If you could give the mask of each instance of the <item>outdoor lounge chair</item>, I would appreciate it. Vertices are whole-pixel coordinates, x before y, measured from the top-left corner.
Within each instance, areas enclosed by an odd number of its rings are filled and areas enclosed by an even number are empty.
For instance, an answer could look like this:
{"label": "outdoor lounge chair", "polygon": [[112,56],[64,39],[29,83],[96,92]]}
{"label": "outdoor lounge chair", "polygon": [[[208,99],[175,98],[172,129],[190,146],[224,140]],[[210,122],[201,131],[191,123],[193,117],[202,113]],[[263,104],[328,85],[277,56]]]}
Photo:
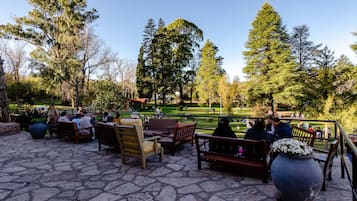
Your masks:
{"label": "outdoor lounge chair", "polygon": [[147,168],[146,167],[146,158],[153,155],[158,155],[161,162],[163,155],[163,148],[160,143],[157,142],[160,137],[156,136],[144,139],[143,133],[141,128],[134,125],[133,126],[121,125],[115,125],[115,130],[120,148],[122,163],[126,165],[127,157],[131,157],[138,158],[140,161],[143,169]]}

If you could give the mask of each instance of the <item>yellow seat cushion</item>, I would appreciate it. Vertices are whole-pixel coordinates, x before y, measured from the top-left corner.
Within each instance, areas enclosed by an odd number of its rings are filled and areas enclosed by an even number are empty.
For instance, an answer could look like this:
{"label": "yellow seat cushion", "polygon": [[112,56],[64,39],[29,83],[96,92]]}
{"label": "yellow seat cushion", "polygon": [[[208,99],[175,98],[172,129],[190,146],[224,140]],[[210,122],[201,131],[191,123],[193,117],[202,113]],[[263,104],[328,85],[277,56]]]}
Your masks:
{"label": "yellow seat cushion", "polygon": [[[154,150],[154,142],[152,141],[144,141],[143,145],[144,153],[146,153],[153,152]],[[161,144],[159,143],[157,143],[157,149],[160,149],[161,148]]]}
{"label": "yellow seat cushion", "polygon": [[140,119],[120,119],[120,125],[132,126],[135,125],[137,132],[139,136],[141,142],[145,141],[144,140],[143,129],[142,120]]}

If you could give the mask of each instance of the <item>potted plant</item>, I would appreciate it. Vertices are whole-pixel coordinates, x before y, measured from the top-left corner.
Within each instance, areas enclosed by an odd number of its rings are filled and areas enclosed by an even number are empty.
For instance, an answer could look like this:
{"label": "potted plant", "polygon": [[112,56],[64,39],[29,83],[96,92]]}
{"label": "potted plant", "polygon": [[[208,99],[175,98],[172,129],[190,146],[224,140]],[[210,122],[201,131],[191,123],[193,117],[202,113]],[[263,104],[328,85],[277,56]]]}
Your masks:
{"label": "potted plant", "polygon": [[48,126],[46,122],[47,119],[43,117],[35,117],[30,120],[30,122],[29,131],[31,135],[34,139],[37,139],[44,138],[45,135],[47,131]]}
{"label": "potted plant", "polygon": [[291,138],[284,138],[273,143],[272,148],[274,154],[278,156],[273,161],[271,168],[271,177],[275,186],[278,191],[279,199],[284,200],[297,201],[314,200],[320,191],[323,183],[323,176],[322,171],[318,163],[313,160],[313,149],[305,143]]}

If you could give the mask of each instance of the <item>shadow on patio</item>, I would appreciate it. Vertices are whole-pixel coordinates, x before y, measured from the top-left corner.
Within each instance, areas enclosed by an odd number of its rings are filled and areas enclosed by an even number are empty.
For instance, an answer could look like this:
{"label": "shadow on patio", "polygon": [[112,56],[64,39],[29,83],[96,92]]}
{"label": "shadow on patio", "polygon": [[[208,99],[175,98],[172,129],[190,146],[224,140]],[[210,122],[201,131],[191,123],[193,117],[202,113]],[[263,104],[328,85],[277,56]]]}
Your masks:
{"label": "shadow on patio", "polygon": [[[196,153],[195,147],[187,144],[180,148],[175,156],[166,153],[161,163],[155,158],[148,158],[147,170],[142,170],[138,161],[134,161],[127,165],[121,165],[119,154],[104,150],[99,152],[96,141],[75,144],[72,142],[49,138],[33,140],[29,133],[23,132],[14,135],[0,136],[0,200],[31,200],[35,201],[48,200],[56,201],[63,200],[94,200],[98,201],[113,200],[158,200],[169,201],[180,200],[184,201],[199,200],[208,200],[212,201],[225,200],[275,200],[275,188],[270,179],[267,185],[262,182],[261,178],[248,177],[232,171],[209,167],[208,163],[202,162],[202,170],[197,170]],[[316,200],[352,200],[351,188],[347,179],[340,179],[340,161],[339,157],[334,161],[333,180],[328,182],[326,192],[321,192]]]}

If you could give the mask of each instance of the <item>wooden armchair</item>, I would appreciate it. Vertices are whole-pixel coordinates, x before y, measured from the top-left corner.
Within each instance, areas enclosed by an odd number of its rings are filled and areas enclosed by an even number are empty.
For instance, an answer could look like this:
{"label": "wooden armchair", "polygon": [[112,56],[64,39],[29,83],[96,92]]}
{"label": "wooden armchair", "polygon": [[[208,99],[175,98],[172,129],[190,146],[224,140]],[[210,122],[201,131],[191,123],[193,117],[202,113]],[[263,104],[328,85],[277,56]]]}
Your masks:
{"label": "wooden armchair", "polygon": [[101,149],[101,145],[105,145],[110,146],[114,148],[114,150],[119,152],[119,146],[118,142],[116,138],[115,130],[114,129],[114,125],[112,125],[100,122],[96,122],[98,123],[95,126],[95,134],[98,141],[98,151],[102,150]]}
{"label": "wooden armchair", "polygon": [[[326,179],[331,180],[332,180],[332,168],[334,156],[336,155],[338,149],[339,141],[338,139],[337,139],[332,142],[331,142],[330,146],[329,151],[316,150],[314,149],[315,153],[316,151],[318,154],[316,154],[314,158],[318,163],[322,162],[324,163],[323,168],[323,173],[324,179],[323,183],[322,188],[321,190],[326,191]],[[323,153],[321,154],[319,154],[319,153]]]}
{"label": "wooden armchair", "polygon": [[153,155],[158,155],[161,162],[163,155],[163,148],[157,141],[161,137],[156,136],[149,138],[144,139],[143,133],[141,129],[136,126],[115,125],[115,130],[120,148],[122,163],[125,164],[128,156],[132,157],[137,158],[141,161],[142,168],[145,169],[146,167],[146,158]]}

